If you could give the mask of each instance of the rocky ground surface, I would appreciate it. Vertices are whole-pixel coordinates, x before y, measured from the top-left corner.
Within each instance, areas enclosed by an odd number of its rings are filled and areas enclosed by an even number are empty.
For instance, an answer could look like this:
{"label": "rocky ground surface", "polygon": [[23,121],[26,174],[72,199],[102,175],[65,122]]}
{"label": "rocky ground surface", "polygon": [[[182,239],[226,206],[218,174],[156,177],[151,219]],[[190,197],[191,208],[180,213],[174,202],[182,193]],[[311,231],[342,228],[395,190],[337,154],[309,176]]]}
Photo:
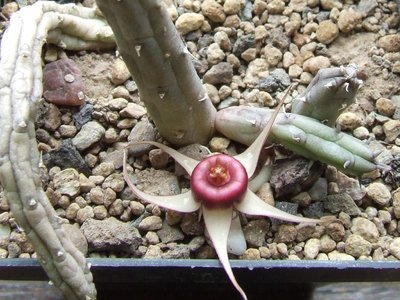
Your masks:
{"label": "rocky ground surface", "polygon": [[[381,163],[391,165],[392,171],[385,174],[379,171],[368,174],[359,180],[348,176],[329,166],[318,165],[314,172],[306,173],[304,166],[308,161],[298,157],[290,157],[277,162],[270,182],[263,185],[258,194],[263,200],[275,202],[281,209],[311,217],[334,215],[339,219],[328,226],[281,223],[265,218],[240,216],[249,249],[238,259],[399,260],[400,256],[400,60],[399,6],[394,1],[370,0],[351,1],[323,0],[249,0],[201,1],[178,0],[178,8],[170,12],[193,57],[195,66],[214,105],[219,109],[235,105],[274,106],[282,91],[292,82],[300,83],[291,97],[301,93],[321,67],[358,64],[364,84],[357,97],[357,102],[343,112],[338,121],[342,129],[369,143],[380,154],[377,159]],[[60,217],[66,219],[67,228],[81,250],[89,257],[180,258],[216,258],[216,254],[204,234],[204,226],[197,213],[183,214],[165,210],[137,199],[127,187],[122,175],[122,149],[129,140],[162,140],[147,113],[123,61],[112,52],[67,52],[48,44],[44,49],[44,101],[37,123],[37,138],[45,166],[42,175],[45,191]],[[144,147],[131,153],[137,181],[143,190],[161,195],[178,194],[189,187],[189,182],[176,171],[173,161],[158,150]],[[6,200],[0,193],[0,258],[35,257],[34,250],[14,221]],[[244,148],[219,135],[210,140],[209,149],[230,153]],[[18,7],[14,1],[2,7],[1,31],[7,27],[7,20]],[[61,83],[68,85],[71,91],[62,97],[50,91],[59,74]],[[198,151],[197,146],[190,146],[183,151]],[[92,1],[84,1],[83,5],[92,5]]]}

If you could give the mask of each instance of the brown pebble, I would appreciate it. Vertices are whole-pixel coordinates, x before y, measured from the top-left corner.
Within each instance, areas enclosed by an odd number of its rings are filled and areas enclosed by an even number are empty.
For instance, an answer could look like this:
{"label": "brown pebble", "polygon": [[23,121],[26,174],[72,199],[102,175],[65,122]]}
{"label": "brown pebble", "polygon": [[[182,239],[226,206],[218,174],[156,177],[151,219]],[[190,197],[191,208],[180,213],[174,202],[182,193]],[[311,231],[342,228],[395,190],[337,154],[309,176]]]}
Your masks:
{"label": "brown pebble", "polygon": [[60,59],[60,60],[47,64],[44,69],[43,74],[43,88],[44,92],[43,95],[46,100],[57,105],[75,106],[79,106],[85,103],[84,85],[80,70],[77,64],[72,59]]}

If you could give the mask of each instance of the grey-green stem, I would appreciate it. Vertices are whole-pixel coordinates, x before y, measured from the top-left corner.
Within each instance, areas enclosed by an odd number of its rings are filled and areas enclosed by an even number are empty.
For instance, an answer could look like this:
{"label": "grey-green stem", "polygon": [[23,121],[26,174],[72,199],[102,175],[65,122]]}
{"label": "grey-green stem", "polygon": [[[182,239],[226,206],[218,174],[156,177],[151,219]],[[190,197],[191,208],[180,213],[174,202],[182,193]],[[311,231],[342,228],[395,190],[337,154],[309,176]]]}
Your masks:
{"label": "grey-green stem", "polygon": [[356,93],[362,84],[362,80],[357,78],[357,67],[351,64],[347,66],[334,67],[321,69],[313,79],[302,94],[293,101],[291,113],[307,116],[323,122],[329,126],[333,126],[340,113],[342,113],[345,108],[355,102]]}
{"label": "grey-green stem", "polygon": [[74,245],[64,231],[61,220],[50,203],[41,185],[40,170],[41,163],[35,136],[35,127],[36,111],[42,95],[42,64],[41,55],[42,47],[45,42],[53,42],[65,48],[76,49],[97,49],[114,47],[113,34],[105,21],[95,10],[71,5],[59,5],[53,2],[41,1],[31,6],[27,6],[12,16],[9,27],[4,34],[1,47],[0,76],[0,180],[4,190],[4,194],[10,205],[10,209],[18,224],[25,232],[31,242],[42,265],[53,284],[61,289],[67,299],[96,299],[96,293],[90,268],[84,256]]}
{"label": "grey-green stem", "polygon": [[[277,118],[271,130],[269,141],[277,142],[296,153],[312,160],[318,160],[334,166],[349,173],[358,175],[375,170],[377,166],[374,161],[374,156],[372,152],[366,144],[352,136],[325,125],[314,119],[306,116],[286,113],[280,113]],[[273,111],[269,109],[241,106],[236,107],[232,107],[219,111],[216,118],[216,129],[227,137],[231,139],[247,145],[251,144],[257,137],[272,115]]]}
{"label": "grey-green stem", "polygon": [[155,123],[161,135],[172,144],[179,146],[195,143],[206,144],[212,136],[214,128],[214,120],[216,111],[205,91],[191,61],[191,56],[178,33],[167,11],[164,3],[160,0],[134,0],[126,1],[104,0],[97,0],[97,4],[107,19],[115,35],[118,49],[124,60],[139,89],[140,99],[144,102],[149,114]]}

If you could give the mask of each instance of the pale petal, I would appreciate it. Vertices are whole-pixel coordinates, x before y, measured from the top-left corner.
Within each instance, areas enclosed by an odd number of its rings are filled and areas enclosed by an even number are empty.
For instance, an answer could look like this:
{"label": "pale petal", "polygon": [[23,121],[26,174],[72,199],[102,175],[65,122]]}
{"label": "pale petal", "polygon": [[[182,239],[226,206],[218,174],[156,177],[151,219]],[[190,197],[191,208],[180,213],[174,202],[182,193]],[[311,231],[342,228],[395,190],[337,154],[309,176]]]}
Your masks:
{"label": "pale petal", "polygon": [[193,197],[191,191],[182,194],[169,196],[160,196],[152,195],[145,193],[140,190],[133,184],[127,171],[126,164],[126,150],[124,151],[123,170],[123,174],[124,178],[128,185],[136,196],[141,199],[150,203],[169,209],[181,212],[192,212],[198,210],[200,206],[200,202],[196,202]]}
{"label": "pale petal", "polygon": [[248,189],[244,198],[240,203],[235,203],[234,205],[237,210],[243,213],[251,215],[264,216],[281,220],[286,221],[300,223],[302,222],[307,223],[320,223],[322,220],[306,218],[293,215],[276,208],[268,204],[262,200],[251,191]]}
{"label": "pale petal", "polygon": [[227,250],[227,241],[230,228],[231,224],[233,209],[231,206],[227,208],[213,208],[209,209],[204,206],[202,206],[204,222],[209,235],[212,242],[219,258],[229,278],[234,286],[239,292],[243,299],[247,299],[246,295],[242,289],[239,285],[235,278],[230,265]]}
{"label": "pale petal", "polygon": [[193,170],[197,165],[199,161],[182,154],[168,146],[164,145],[163,144],[151,141],[145,141],[141,142],[129,143],[126,147],[143,144],[149,144],[159,148],[160,149],[168,154],[178,162],[187,172],[190,176],[192,174]]}
{"label": "pale petal", "polygon": [[275,109],[273,113],[265,127],[254,142],[241,154],[234,156],[241,162],[245,168],[250,179],[253,174],[256,168],[259,156],[262,149],[265,143],[270,132],[274,122],[283,104],[284,100],[289,92],[290,92],[291,88],[289,88],[285,95],[279,103]]}
{"label": "pale petal", "polygon": [[234,214],[230,228],[230,229],[228,236],[227,247],[228,252],[237,255],[243,255],[247,248],[247,246],[246,242],[240,221],[239,213],[235,212],[234,213]]}

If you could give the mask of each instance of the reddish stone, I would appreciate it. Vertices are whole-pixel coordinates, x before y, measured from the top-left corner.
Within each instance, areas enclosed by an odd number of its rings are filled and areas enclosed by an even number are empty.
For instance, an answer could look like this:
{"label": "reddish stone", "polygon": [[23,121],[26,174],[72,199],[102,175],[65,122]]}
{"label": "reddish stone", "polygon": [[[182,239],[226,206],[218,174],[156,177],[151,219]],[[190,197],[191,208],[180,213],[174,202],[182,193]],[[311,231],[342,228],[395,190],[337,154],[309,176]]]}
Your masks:
{"label": "reddish stone", "polygon": [[60,59],[60,60],[47,64],[44,69],[43,76],[43,88],[44,92],[43,95],[46,100],[57,105],[75,106],[79,106],[85,103],[84,85],[80,70],[76,63],[70,59]]}

